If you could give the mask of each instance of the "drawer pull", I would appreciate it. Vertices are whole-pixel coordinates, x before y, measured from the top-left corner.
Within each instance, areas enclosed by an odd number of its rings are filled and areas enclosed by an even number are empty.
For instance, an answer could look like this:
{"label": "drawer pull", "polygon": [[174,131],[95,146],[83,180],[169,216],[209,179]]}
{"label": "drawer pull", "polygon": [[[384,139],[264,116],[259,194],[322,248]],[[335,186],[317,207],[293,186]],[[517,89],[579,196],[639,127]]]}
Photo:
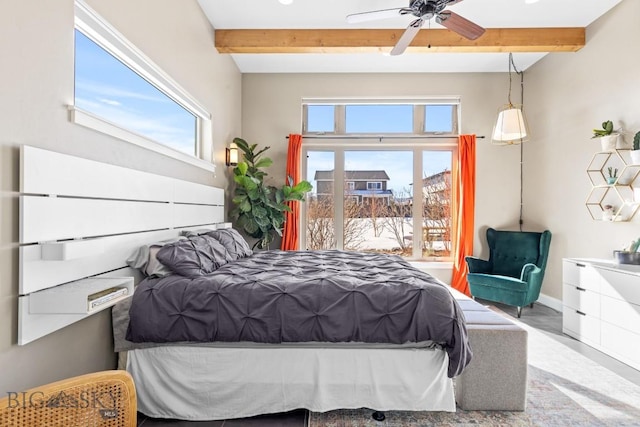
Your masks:
{"label": "drawer pull", "polygon": [[583,267],[587,266],[585,264],[577,263],[576,262],[576,266],[579,267]]}
{"label": "drawer pull", "polygon": [[576,313],[583,316],[587,316],[585,315],[587,314],[578,310],[576,310]]}
{"label": "drawer pull", "polygon": [[586,290],[585,288],[577,287],[576,288],[577,290],[583,292],[587,291]]}

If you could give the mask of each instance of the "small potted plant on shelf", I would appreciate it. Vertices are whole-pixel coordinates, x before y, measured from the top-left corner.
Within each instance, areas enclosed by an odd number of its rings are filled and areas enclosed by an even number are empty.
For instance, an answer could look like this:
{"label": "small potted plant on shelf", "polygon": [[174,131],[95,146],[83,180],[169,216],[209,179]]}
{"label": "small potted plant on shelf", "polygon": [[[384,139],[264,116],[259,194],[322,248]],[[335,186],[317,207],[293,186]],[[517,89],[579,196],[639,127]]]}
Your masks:
{"label": "small potted plant on shelf", "polygon": [[602,151],[614,151],[616,147],[617,141],[619,134],[614,132],[613,122],[610,119],[602,123],[602,129],[593,129],[593,139],[599,139],[602,147]]}
{"label": "small potted plant on shelf", "polygon": [[631,152],[630,151],[631,160],[632,164],[636,165],[640,165],[640,131],[635,134],[633,141],[633,148]]}
{"label": "small potted plant on shelf", "polygon": [[618,177],[617,176],[618,170],[616,167],[615,169],[609,165],[608,170],[607,184],[612,185],[616,183]]}

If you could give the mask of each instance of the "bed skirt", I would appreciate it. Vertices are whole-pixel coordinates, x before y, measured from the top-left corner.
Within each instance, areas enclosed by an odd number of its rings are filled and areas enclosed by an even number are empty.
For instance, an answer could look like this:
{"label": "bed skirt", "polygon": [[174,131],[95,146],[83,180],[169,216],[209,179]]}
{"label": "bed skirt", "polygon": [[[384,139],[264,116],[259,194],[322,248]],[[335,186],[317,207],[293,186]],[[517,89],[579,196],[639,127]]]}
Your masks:
{"label": "bed skirt", "polygon": [[446,352],[437,348],[298,348],[294,347],[218,348],[191,346],[162,346],[128,351],[126,366],[135,380],[139,411],[148,416],[156,418],[171,418],[198,421],[249,417],[255,415],[284,412],[300,408],[321,412],[338,409],[370,408],[376,410],[443,411],[455,411],[453,380],[447,377],[448,357]]}

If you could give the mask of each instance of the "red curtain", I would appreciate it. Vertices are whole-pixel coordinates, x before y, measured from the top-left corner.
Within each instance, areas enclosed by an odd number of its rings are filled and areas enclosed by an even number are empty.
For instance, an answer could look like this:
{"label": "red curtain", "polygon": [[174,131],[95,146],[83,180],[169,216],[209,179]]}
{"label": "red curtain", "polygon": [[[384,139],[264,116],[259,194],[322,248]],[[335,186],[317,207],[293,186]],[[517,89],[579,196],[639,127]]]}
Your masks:
{"label": "red curtain", "polygon": [[[298,250],[299,240],[300,208],[298,201],[291,201],[286,203],[291,208],[291,212],[285,212],[285,219],[281,247],[282,250]],[[291,177],[294,185],[300,182],[300,165],[302,141],[302,136],[298,134],[289,134],[289,140],[286,173],[287,177]]]}
{"label": "red curtain", "polygon": [[476,135],[460,135],[459,140],[457,166],[454,174],[452,186],[454,190],[452,208],[452,237],[455,247],[453,271],[451,286],[467,295],[470,295],[467,279],[467,266],[464,258],[473,254],[474,229],[475,181]]}

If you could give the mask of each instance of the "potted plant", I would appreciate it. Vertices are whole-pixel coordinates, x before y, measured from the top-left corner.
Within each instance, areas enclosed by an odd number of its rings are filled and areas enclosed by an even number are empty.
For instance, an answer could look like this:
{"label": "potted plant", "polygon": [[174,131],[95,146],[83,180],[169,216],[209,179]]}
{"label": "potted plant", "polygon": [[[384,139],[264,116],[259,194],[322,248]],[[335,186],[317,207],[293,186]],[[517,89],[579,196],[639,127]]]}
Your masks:
{"label": "potted plant", "polygon": [[608,168],[608,172],[607,183],[610,185],[612,185],[616,183],[618,176],[617,178],[618,169],[616,168],[614,169],[613,167],[609,166]]}
{"label": "potted plant", "polygon": [[614,151],[616,147],[618,137],[618,133],[614,133],[613,122],[609,120],[602,123],[602,129],[593,129],[593,139],[599,139],[602,147],[602,151]]}
{"label": "potted plant", "polygon": [[630,152],[632,164],[636,165],[640,164],[640,131],[635,134],[633,141],[633,148],[631,152]]}
{"label": "potted plant", "polygon": [[276,234],[282,236],[282,228],[285,221],[285,212],[291,210],[286,201],[304,201],[304,194],[312,189],[311,183],[304,180],[294,186],[290,176],[287,180],[288,184],[278,187],[266,185],[263,178],[268,175],[263,169],[272,165],[273,161],[269,158],[263,156],[270,146],[257,150],[257,144],[249,144],[241,138],[234,138],[234,142],[243,153],[244,158],[233,170],[236,187],[232,201],[236,206],[229,215],[236,221],[238,228],[244,231],[247,235],[257,239],[253,248],[268,249]]}
{"label": "potted plant", "polygon": [[609,204],[603,206],[602,219],[604,221],[612,221],[615,214],[614,206],[613,206]]}

